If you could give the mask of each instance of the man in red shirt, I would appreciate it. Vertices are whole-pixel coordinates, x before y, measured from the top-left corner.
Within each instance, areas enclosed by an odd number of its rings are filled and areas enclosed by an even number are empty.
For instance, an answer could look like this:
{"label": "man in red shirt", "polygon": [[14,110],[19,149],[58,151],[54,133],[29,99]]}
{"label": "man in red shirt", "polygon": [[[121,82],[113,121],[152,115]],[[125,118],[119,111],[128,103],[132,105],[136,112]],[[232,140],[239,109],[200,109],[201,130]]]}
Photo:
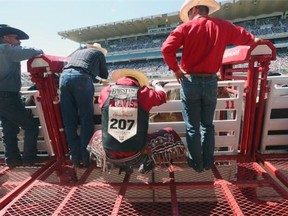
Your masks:
{"label": "man in red shirt", "polygon": [[[184,23],[180,25],[174,30],[170,34],[163,44],[161,49],[164,60],[170,69],[174,71],[176,78],[180,84],[180,95],[182,103],[182,113],[186,126],[186,136],[189,153],[188,164],[198,172],[210,169],[214,163],[214,153],[215,141],[213,119],[217,101],[217,78],[216,74],[221,66],[223,55],[227,45],[252,45],[257,39],[251,34],[243,28],[221,19],[208,17],[209,15],[220,9],[220,5],[214,0],[186,0],[180,10],[180,18]],[[181,62],[179,66],[175,53],[182,47]]]}
{"label": "man in red shirt", "polygon": [[[131,170],[132,168],[139,167],[139,172],[144,173],[151,170],[157,163],[156,159],[162,155],[170,155],[167,158],[173,159],[173,153],[184,156],[185,148],[180,138],[172,128],[166,128],[151,134],[147,134],[149,122],[149,112],[153,106],[158,106],[166,102],[166,93],[163,87],[165,83],[157,81],[152,82],[153,89],[149,87],[149,80],[144,74],[139,71],[130,69],[115,70],[112,74],[112,78],[116,85],[109,85],[101,91],[98,101],[101,109],[102,119],[102,131],[96,131],[90,142],[88,149],[95,157],[97,161],[97,165],[106,168],[105,162],[107,161],[123,170]],[[164,161],[168,163],[171,161]]]}

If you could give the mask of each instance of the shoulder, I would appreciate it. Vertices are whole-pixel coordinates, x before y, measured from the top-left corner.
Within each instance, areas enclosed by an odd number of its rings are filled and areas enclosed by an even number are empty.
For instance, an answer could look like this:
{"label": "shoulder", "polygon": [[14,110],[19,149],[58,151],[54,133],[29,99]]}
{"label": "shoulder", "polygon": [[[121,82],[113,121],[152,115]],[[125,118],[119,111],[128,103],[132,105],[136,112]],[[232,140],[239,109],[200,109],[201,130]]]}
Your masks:
{"label": "shoulder", "polygon": [[230,21],[218,18],[209,18],[214,21],[213,22],[223,25],[229,25],[233,26],[235,25],[231,22]]}
{"label": "shoulder", "polygon": [[15,49],[16,46],[12,46],[11,44],[5,43],[1,43],[0,45],[0,49],[5,50],[6,49],[7,50],[11,49]]}

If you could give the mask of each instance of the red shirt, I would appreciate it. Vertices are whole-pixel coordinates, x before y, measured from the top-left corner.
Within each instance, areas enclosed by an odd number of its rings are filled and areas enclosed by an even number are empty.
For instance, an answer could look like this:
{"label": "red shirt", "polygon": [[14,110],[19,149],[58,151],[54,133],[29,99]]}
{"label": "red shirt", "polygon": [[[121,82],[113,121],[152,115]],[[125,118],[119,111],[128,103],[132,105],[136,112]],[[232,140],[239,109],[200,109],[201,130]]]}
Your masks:
{"label": "red shirt", "polygon": [[[156,91],[153,89],[146,86],[142,86],[138,91],[138,100],[143,109],[149,112],[153,106],[158,106],[164,103],[166,103],[166,93],[163,91]],[[102,108],[109,95],[110,91],[111,85],[109,85],[101,91],[98,101],[100,108]],[[139,86],[138,82],[130,78],[126,77],[119,79],[116,83],[117,85],[138,86]],[[117,152],[109,151],[110,156],[114,158],[122,158],[134,155],[137,152]]]}
{"label": "red shirt", "polygon": [[176,54],[180,47],[183,46],[181,61],[181,68],[187,72],[204,72],[217,73],[222,63],[223,55],[227,45],[250,45],[254,43],[254,35],[251,34],[243,28],[235,25],[225,20],[207,17],[197,17],[190,21],[180,25],[173,31],[171,33],[163,44],[161,49],[163,57],[169,68],[175,72],[179,69],[179,66],[176,58]]}
{"label": "red shirt", "polygon": [[[138,99],[139,103],[142,107],[144,110],[149,112],[153,106],[158,106],[164,103],[166,103],[166,93],[163,91],[156,91],[152,88],[150,88],[146,86],[142,86],[138,91]],[[102,90],[98,99],[98,102],[101,109],[105,102],[109,95],[111,86],[109,85]],[[139,85],[138,82],[130,78],[126,77],[119,79],[116,83],[116,85],[120,85],[135,86]]]}

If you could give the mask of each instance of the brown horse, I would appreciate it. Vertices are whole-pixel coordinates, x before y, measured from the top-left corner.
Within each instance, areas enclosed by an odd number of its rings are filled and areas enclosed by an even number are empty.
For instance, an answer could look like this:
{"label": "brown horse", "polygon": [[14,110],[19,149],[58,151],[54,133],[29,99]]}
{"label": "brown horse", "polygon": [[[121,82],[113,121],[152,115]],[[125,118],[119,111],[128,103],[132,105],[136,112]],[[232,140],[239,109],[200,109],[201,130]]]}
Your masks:
{"label": "brown horse", "polygon": [[[158,113],[152,113],[150,116],[150,122],[164,122],[183,121],[183,119],[181,111],[180,112],[176,112]],[[167,100],[180,100],[180,88],[173,88],[175,89],[171,89],[166,92],[167,96]]]}

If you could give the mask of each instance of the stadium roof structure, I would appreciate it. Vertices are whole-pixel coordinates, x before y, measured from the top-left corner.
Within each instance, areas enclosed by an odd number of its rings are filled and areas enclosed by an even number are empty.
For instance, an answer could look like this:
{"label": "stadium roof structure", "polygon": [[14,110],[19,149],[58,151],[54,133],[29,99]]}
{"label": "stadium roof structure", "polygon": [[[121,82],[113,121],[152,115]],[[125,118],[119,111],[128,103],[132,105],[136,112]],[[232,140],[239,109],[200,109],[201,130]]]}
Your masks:
{"label": "stadium roof structure", "polygon": [[[130,35],[130,36],[147,34],[149,29],[165,27],[169,26],[174,27],[181,22],[179,16],[179,12],[171,12],[173,13],[162,14],[151,16],[137,18],[133,19],[114,22],[84,27],[58,32],[61,37],[67,39],[80,43],[87,43],[95,41],[99,41],[109,39],[118,38]],[[221,3],[221,9],[213,14],[212,15],[213,17],[217,17],[232,21],[239,21],[263,15],[267,15],[276,13],[283,14],[288,11],[288,0],[228,0]]]}

